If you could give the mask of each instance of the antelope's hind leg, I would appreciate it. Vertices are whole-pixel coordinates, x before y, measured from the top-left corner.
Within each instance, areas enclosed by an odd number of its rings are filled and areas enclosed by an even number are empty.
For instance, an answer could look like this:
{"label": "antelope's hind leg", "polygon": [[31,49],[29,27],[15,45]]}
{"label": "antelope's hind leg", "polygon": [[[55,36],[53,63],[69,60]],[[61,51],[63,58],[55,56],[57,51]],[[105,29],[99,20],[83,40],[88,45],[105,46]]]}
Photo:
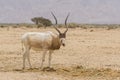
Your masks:
{"label": "antelope's hind leg", "polygon": [[24,52],[23,55],[23,69],[25,69],[25,62],[26,58],[27,58],[30,68],[32,68],[30,61],[30,48],[28,47],[26,47]]}

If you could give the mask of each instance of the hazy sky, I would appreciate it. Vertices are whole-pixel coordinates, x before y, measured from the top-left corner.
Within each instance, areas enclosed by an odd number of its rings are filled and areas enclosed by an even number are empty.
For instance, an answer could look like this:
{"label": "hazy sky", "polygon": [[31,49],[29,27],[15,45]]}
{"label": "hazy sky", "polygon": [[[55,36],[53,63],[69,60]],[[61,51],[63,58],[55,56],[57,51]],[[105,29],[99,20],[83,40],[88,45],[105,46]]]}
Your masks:
{"label": "hazy sky", "polygon": [[120,0],[0,0],[0,23],[22,23],[31,22],[30,18],[39,16],[38,17],[42,16],[48,18],[53,21],[53,18],[50,13],[52,10],[56,16],[61,24],[64,20],[68,12],[72,13],[71,14],[69,18],[69,22],[84,23],[94,23],[111,24],[120,24]]}

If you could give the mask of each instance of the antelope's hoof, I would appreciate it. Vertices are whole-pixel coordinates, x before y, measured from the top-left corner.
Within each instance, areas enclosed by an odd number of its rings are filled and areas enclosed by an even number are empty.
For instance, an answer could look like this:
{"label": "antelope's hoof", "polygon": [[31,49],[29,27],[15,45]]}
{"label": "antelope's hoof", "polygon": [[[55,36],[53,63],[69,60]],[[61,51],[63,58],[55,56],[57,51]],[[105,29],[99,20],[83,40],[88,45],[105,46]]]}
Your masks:
{"label": "antelope's hoof", "polygon": [[49,67],[46,67],[41,70],[43,71],[51,71],[49,72],[57,71],[53,68]]}
{"label": "antelope's hoof", "polygon": [[26,68],[23,67],[22,69],[24,70]]}

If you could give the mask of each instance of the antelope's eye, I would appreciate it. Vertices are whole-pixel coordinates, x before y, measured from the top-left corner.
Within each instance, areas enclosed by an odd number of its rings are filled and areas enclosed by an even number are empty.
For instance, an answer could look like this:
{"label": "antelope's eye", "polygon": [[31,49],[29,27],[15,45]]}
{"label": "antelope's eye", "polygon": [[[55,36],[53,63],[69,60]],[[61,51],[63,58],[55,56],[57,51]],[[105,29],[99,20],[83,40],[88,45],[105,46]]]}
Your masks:
{"label": "antelope's eye", "polygon": [[60,40],[61,43],[64,41]]}

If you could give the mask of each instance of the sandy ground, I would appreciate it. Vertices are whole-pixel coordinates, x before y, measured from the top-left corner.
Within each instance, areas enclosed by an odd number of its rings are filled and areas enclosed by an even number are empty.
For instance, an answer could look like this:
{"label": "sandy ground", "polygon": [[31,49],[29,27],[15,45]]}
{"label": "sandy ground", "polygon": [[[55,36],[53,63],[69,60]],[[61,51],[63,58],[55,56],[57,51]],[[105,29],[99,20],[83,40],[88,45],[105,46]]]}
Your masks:
{"label": "sandy ground", "polygon": [[[29,28],[11,28],[8,32],[6,28],[0,28],[0,80],[120,80],[120,29],[109,30],[103,29],[92,29],[93,30],[91,33],[91,29],[87,29],[88,30],[76,28],[77,29],[69,29],[67,36],[66,43],[66,47],[61,47],[61,49],[53,52],[52,63],[53,70],[42,70],[39,68],[40,66],[42,54],[41,53],[43,52],[39,52],[31,51],[31,61],[33,69],[29,69],[28,63],[25,65],[27,65],[25,70],[22,70],[22,52],[21,47],[22,49],[21,42],[21,36],[26,32],[41,32],[51,30],[49,31],[57,32],[53,29],[47,28],[48,29],[39,28],[41,29]],[[44,66],[45,68],[48,64],[48,56],[46,56],[46,60]],[[61,28],[61,32],[65,30]]]}

